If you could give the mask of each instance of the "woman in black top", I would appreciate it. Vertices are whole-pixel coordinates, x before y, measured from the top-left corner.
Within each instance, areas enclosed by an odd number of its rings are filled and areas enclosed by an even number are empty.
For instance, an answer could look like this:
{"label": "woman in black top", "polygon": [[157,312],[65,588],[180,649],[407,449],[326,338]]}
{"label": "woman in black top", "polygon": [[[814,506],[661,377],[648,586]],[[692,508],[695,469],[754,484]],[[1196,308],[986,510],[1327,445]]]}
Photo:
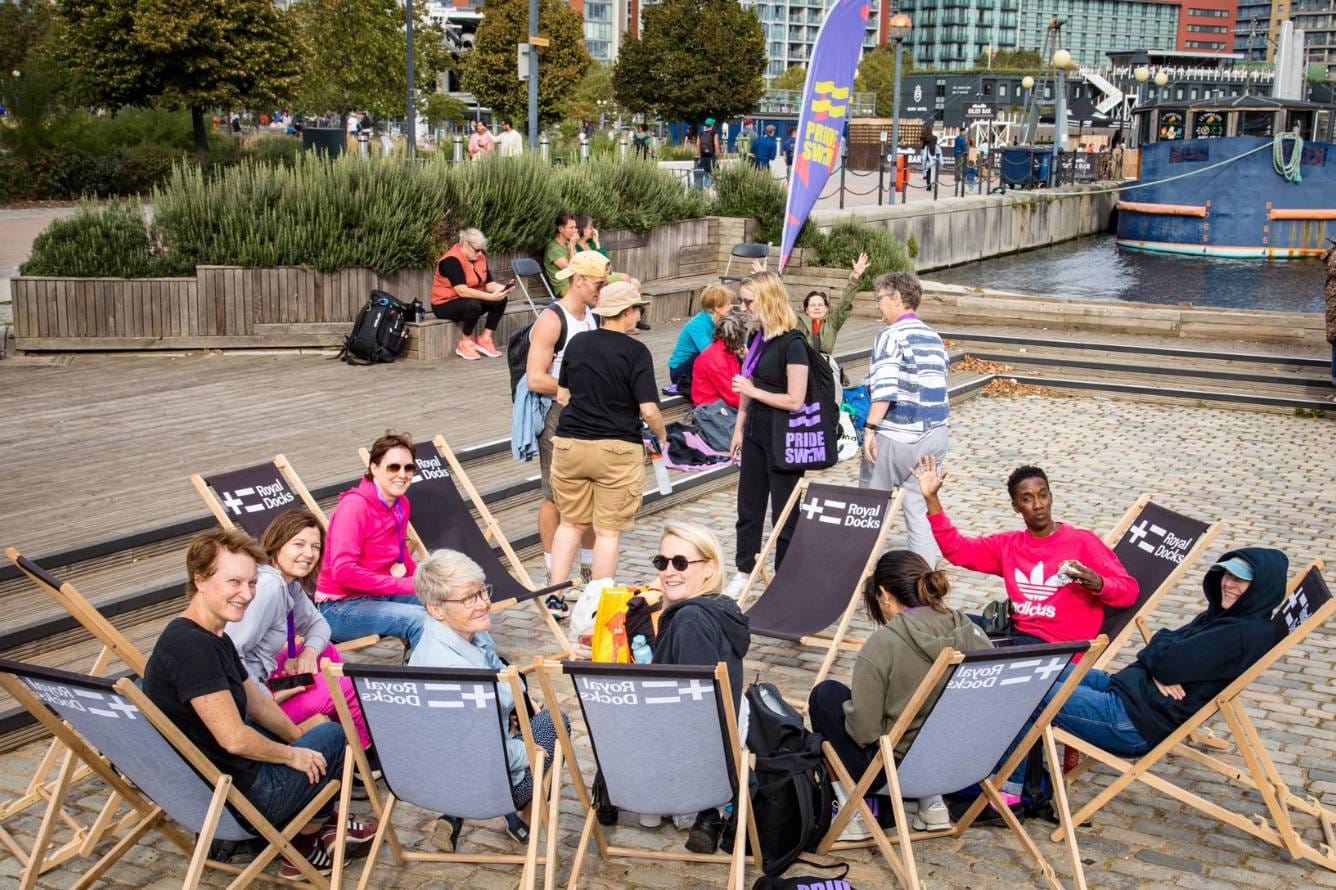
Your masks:
{"label": "woman in black top", "polygon": [[[758,272],[745,279],[739,289],[740,301],[751,313],[755,327],[740,374],[733,378],[733,389],[740,394],[740,404],[730,449],[732,455],[741,457],[738,494],[736,565],[738,573],[724,591],[735,599],[742,593],[760,550],[766,502],[768,496],[774,523],[803,474],[774,470],[772,424],[785,422],[788,412],[801,408],[806,395],[809,370],[808,348],[781,278],[771,272]],[[795,511],[781,530],[775,552],[776,569],[784,558],[798,516]]]}
{"label": "woman in black top", "polygon": [[[254,685],[225,629],[228,622],[240,620],[256,592],[257,564],[266,558],[262,549],[241,530],[214,529],[195,536],[187,552],[187,609],[164,629],[145,668],[143,687],[147,696],[220,771],[232,776],[234,784],[266,819],[282,829],[341,769],[345,746],[344,732],[338,723],[324,722],[303,734],[277,704]],[[293,846],[322,874],[330,874],[338,823],[332,800],[293,838]],[[347,837],[348,845],[363,844],[375,835],[375,823],[349,819]],[[300,869],[285,861],[280,872],[285,877],[300,877]]]}

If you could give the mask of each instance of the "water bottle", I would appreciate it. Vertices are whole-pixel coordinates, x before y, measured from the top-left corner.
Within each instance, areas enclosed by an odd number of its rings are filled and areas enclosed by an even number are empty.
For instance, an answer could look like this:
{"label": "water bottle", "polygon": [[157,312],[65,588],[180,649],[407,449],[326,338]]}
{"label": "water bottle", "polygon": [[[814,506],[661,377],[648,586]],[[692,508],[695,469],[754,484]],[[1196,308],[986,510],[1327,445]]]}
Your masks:
{"label": "water bottle", "polygon": [[652,662],[652,651],[643,634],[636,634],[632,641],[631,650],[633,659],[636,664],[647,664]]}
{"label": "water bottle", "polygon": [[644,434],[644,444],[649,454],[653,466],[658,488],[660,494],[666,496],[672,494],[672,484],[667,471],[665,459],[656,436],[647,429]]}

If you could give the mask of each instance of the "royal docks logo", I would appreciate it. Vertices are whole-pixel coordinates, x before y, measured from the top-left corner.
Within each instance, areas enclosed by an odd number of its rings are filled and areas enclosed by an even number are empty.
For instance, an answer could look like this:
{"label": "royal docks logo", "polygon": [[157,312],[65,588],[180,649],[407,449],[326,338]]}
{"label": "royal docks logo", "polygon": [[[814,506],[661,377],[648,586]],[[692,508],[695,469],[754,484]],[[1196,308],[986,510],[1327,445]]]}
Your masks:
{"label": "royal docks logo", "polygon": [[813,495],[804,501],[800,507],[800,511],[805,520],[845,527],[866,528],[879,528],[882,520],[883,504],[867,505]]}
{"label": "royal docks logo", "polygon": [[257,513],[279,508],[296,501],[295,494],[284,483],[282,479],[276,476],[271,483],[258,483],[248,486],[219,491],[220,498],[225,508],[234,516],[240,516],[244,513]]}

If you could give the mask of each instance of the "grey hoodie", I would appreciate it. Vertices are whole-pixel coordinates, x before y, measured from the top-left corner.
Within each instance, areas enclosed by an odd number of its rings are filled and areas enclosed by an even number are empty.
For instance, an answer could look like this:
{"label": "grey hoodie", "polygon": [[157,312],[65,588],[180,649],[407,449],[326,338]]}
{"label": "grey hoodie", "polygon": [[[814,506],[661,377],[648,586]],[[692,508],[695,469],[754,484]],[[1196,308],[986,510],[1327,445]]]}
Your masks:
{"label": "grey hoodie", "polygon": [[[954,609],[942,614],[928,607],[917,607],[899,613],[867,639],[856,660],[851,683],[851,700],[844,705],[846,730],[854,741],[867,746],[889,731],[906,707],[937,656],[947,647],[965,651],[993,648],[987,637],[963,612]],[[940,685],[925,703],[896,746],[896,757],[903,757],[941,692]]]}

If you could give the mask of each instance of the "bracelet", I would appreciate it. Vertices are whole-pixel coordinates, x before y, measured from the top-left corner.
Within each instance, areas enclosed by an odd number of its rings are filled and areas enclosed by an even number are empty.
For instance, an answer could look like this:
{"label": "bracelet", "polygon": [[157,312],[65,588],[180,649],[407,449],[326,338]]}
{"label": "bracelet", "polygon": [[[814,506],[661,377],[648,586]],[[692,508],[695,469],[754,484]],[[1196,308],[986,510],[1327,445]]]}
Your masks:
{"label": "bracelet", "polygon": [[880,426],[873,424],[865,424],[863,428],[865,430],[877,430]]}

